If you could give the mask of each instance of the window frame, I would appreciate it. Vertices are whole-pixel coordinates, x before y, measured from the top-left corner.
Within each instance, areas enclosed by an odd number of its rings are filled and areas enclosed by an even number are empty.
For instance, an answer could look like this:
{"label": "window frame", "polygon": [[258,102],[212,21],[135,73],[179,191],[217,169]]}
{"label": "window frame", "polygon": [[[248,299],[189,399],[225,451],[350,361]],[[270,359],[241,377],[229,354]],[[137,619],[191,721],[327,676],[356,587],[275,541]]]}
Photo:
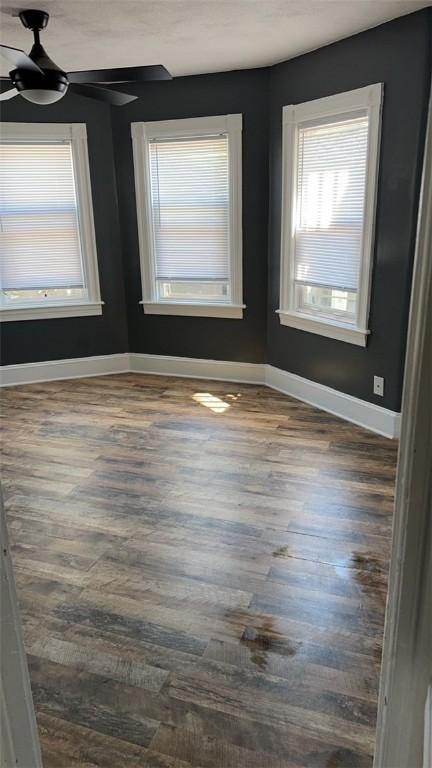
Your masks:
{"label": "window frame", "polygon": [[[279,316],[280,324],[357,345],[365,347],[369,333],[368,325],[370,302],[372,265],[374,249],[374,238],[380,144],[383,83],[379,83],[350,91],[295,105],[283,106],[281,245],[280,272],[280,305],[276,312]],[[295,284],[294,277],[298,131],[299,125],[306,121],[332,118],[349,114],[361,110],[366,111],[369,120],[364,219],[355,325],[298,311],[295,304]]]}
{"label": "window frame", "polygon": [[70,141],[72,146],[73,168],[77,202],[78,220],[84,281],[88,294],[88,299],[67,301],[49,299],[45,302],[37,301],[28,301],[8,306],[0,303],[0,321],[33,320],[55,318],[101,315],[103,302],[101,301],[91,185],[88,152],[86,123],[17,123],[7,122],[2,124],[0,132],[0,141],[21,143],[61,141]]}
{"label": "window frame", "polygon": [[[141,305],[145,314],[160,315],[177,315],[242,319],[245,306],[243,302],[242,271],[242,114],[230,114],[218,116],[131,123],[139,246],[142,289]],[[230,210],[229,215],[229,260],[231,299],[229,303],[202,301],[160,301],[157,297],[155,274],[154,270],[155,260],[151,203],[151,188],[149,142],[154,139],[212,135],[222,133],[228,136]]]}

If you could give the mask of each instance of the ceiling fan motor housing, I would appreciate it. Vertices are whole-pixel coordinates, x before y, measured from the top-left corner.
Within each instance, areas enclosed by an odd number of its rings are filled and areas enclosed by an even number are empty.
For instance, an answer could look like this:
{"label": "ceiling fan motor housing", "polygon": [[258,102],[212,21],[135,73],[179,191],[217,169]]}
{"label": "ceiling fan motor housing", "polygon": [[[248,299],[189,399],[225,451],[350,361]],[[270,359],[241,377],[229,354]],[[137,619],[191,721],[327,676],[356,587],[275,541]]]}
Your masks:
{"label": "ceiling fan motor housing", "polygon": [[[10,76],[14,86],[27,100],[40,104],[45,104],[54,102],[58,100],[66,93],[69,83],[66,73],[57,66],[47,55],[43,48],[40,44],[35,44],[30,52],[29,56],[40,68],[44,74],[40,76],[38,73],[21,69],[16,69],[10,72]],[[45,98],[42,92],[45,92]]]}
{"label": "ceiling fan motor housing", "polygon": [[69,81],[65,72],[52,61],[41,44],[39,38],[39,31],[46,28],[49,18],[49,14],[39,10],[24,10],[19,13],[20,20],[26,28],[30,29],[34,32],[35,41],[29,56],[45,74],[39,75],[35,72],[19,69],[13,70],[10,74],[13,84],[23,97],[34,103],[41,104],[53,103],[64,96],[68,88]]}

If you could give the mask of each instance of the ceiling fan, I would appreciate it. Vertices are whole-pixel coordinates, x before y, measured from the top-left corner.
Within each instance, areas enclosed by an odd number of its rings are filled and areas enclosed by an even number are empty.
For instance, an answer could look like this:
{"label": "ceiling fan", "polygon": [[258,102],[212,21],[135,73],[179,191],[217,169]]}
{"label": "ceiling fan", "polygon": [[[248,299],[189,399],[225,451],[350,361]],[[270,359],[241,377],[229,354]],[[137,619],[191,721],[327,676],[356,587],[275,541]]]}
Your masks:
{"label": "ceiling fan", "polygon": [[13,88],[0,94],[0,100],[6,100],[20,95],[29,101],[41,105],[51,104],[61,99],[69,89],[75,93],[102,101],[120,107],[138,97],[96,85],[100,83],[108,84],[172,79],[173,78],[163,65],[141,66],[72,72],[66,73],[52,61],[40,43],[39,32],[47,27],[49,16],[47,12],[39,10],[23,10],[18,14],[23,26],[33,31],[34,39],[33,46],[28,56],[24,51],[4,45],[0,45],[0,53],[14,66],[7,77],[0,77],[0,80],[11,80]]}

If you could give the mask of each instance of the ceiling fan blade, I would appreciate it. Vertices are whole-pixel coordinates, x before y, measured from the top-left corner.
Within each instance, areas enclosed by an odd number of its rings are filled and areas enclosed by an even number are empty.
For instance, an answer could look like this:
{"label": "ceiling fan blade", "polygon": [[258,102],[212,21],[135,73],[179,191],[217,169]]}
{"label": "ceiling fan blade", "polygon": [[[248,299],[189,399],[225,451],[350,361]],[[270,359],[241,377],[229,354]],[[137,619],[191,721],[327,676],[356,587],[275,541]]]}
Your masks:
{"label": "ceiling fan blade", "polygon": [[22,50],[0,44],[0,54],[4,56],[13,66],[13,69],[18,69],[27,70],[42,75],[44,74],[37,64]]}
{"label": "ceiling fan blade", "polygon": [[121,68],[94,70],[68,73],[68,78],[71,83],[103,83],[110,84],[128,82],[141,82],[172,79],[172,76],[164,66],[160,65],[151,65],[149,66],[125,67]]}
{"label": "ceiling fan blade", "polygon": [[94,85],[86,84],[70,83],[69,90],[80,95],[96,99],[115,106],[122,106],[136,99],[137,97],[117,91],[99,87]]}
{"label": "ceiling fan blade", "polygon": [[15,88],[12,88],[12,89],[5,91],[0,94],[0,101],[3,101],[8,100],[15,97],[15,96],[19,95],[19,91]]}

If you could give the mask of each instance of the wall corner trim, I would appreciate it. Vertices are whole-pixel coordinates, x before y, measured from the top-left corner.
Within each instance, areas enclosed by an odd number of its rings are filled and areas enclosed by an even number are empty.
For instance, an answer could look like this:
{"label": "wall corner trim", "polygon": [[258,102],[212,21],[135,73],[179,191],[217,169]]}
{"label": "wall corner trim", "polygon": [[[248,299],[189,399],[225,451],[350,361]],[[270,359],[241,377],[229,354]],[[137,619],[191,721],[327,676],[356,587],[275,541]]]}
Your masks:
{"label": "wall corner trim", "polygon": [[123,353],[110,355],[3,366],[0,370],[0,386],[9,386],[75,378],[79,378],[128,372],[256,384],[264,385],[367,429],[390,438],[399,437],[400,414],[369,402],[365,401],[267,364],[155,355],[138,353]]}

